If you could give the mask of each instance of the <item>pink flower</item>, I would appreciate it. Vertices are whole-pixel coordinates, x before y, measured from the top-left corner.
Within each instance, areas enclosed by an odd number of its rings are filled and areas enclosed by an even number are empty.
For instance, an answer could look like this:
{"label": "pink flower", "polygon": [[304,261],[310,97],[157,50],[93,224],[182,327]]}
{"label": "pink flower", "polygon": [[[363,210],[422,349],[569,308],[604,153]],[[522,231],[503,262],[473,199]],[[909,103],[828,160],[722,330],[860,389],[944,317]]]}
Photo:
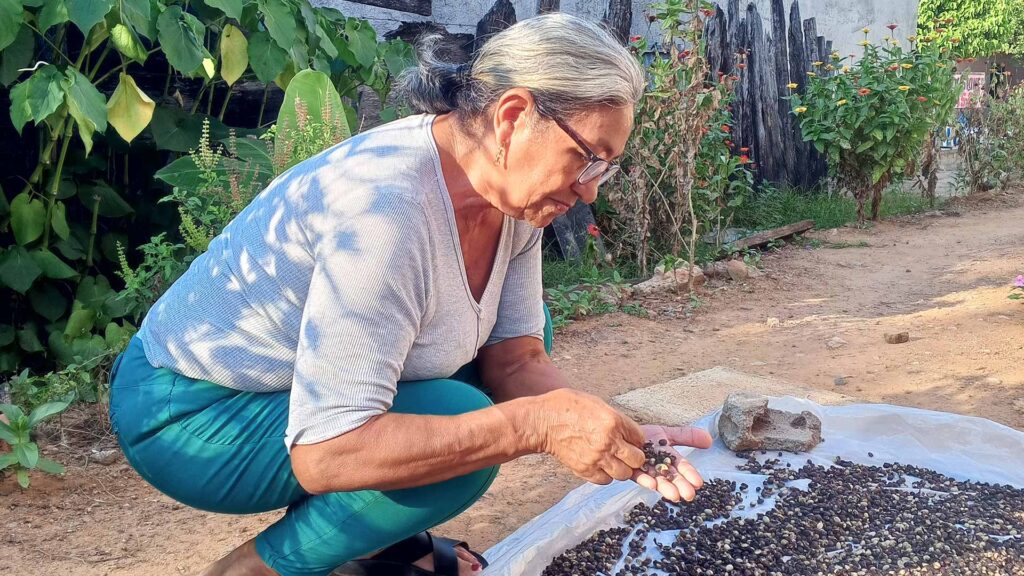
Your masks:
{"label": "pink flower", "polygon": [[594,224],[592,223],[587,225],[587,231],[592,237],[596,238],[600,236],[600,229]]}
{"label": "pink flower", "polygon": [[1024,288],[1024,275],[1018,275],[1015,280],[1013,285],[1017,288]]}

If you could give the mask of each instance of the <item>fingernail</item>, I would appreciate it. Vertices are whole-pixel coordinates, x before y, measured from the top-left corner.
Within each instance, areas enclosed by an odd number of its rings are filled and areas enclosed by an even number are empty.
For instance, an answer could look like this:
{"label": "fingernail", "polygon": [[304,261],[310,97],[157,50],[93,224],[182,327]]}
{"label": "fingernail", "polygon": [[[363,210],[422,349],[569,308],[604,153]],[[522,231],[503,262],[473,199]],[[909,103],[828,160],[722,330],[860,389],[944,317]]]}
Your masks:
{"label": "fingernail", "polygon": [[478,563],[474,563],[470,566],[473,571],[477,571],[481,569],[482,565]]}

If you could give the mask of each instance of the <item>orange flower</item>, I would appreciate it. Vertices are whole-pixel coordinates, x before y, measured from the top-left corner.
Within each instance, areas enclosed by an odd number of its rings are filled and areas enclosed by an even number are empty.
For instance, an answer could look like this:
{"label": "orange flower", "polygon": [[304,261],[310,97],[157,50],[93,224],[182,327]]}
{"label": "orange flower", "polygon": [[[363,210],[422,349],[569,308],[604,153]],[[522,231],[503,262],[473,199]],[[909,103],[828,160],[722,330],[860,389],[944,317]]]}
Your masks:
{"label": "orange flower", "polygon": [[722,131],[726,133],[731,133],[731,128],[729,125],[725,124],[724,123],[721,127]]}
{"label": "orange flower", "polygon": [[739,161],[742,164],[749,164],[750,162],[750,158],[746,155],[741,155]]}
{"label": "orange flower", "polygon": [[900,69],[900,67],[898,64],[894,64],[890,66],[889,65],[888,70],[892,71],[896,71]]}
{"label": "orange flower", "polygon": [[918,96],[917,99],[918,101],[923,103],[928,101],[928,99],[926,97],[922,96]]}
{"label": "orange flower", "polygon": [[737,68],[741,69],[741,70],[746,68],[746,64],[744,63],[738,63],[737,66]]}
{"label": "orange flower", "polygon": [[862,88],[858,90],[858,94],[861,96],[865,96],[871,93],[871,90],[867,88]]}
{"label": "orange flower", "polygon": [[741,147],[740,150],[741,153],[745,154],[749,152],[749,147]]}

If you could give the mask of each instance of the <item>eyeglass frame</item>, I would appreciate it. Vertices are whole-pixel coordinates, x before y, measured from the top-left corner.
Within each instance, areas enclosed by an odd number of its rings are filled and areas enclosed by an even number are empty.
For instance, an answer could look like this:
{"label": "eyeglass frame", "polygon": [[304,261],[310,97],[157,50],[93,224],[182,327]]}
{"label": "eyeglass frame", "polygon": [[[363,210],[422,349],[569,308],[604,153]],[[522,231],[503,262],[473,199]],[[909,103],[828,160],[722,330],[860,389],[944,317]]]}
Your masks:
{"label": "eyeglass frame", "polygon": [[[598,179],[598,186],[604,184],[616,173],[621,169],[620,165],[604,158],[595,153],[574,130],[558,117],[545,111],[535,102],[538,114],[551,120],[564,132],[586,153],[588,162],[580,172],[575,181],[580,185],[585,185]],[[605,170],[597,175],[585,181],[582,180],[583,176],[598,162],[603,162],[606,166]]]}

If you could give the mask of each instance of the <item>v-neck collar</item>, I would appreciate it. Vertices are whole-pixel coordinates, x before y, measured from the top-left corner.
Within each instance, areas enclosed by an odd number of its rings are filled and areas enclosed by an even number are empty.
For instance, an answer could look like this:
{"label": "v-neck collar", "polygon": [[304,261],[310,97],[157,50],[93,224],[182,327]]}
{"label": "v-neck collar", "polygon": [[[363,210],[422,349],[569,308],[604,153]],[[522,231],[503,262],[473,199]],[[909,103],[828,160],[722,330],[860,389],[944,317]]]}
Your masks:
{"label": "v-neck collar", "polygon": [[467,298],[475,311],[479,315],[495,288],[496,275],[503,260],[503,255],[506,250],[507,241],[511,218],[507,214],[503,214],[500,237],[490,272],[479,302],[475,298],[469,281],[462,249],[452,200],[444,178],[438,147],[432,132],[432,125],[438,115],[428,115],[424,123],[426,135],[434,158],[434,164],[438,188],[445,210],[453,247],[460,269],[462,282],[465,289]]}

